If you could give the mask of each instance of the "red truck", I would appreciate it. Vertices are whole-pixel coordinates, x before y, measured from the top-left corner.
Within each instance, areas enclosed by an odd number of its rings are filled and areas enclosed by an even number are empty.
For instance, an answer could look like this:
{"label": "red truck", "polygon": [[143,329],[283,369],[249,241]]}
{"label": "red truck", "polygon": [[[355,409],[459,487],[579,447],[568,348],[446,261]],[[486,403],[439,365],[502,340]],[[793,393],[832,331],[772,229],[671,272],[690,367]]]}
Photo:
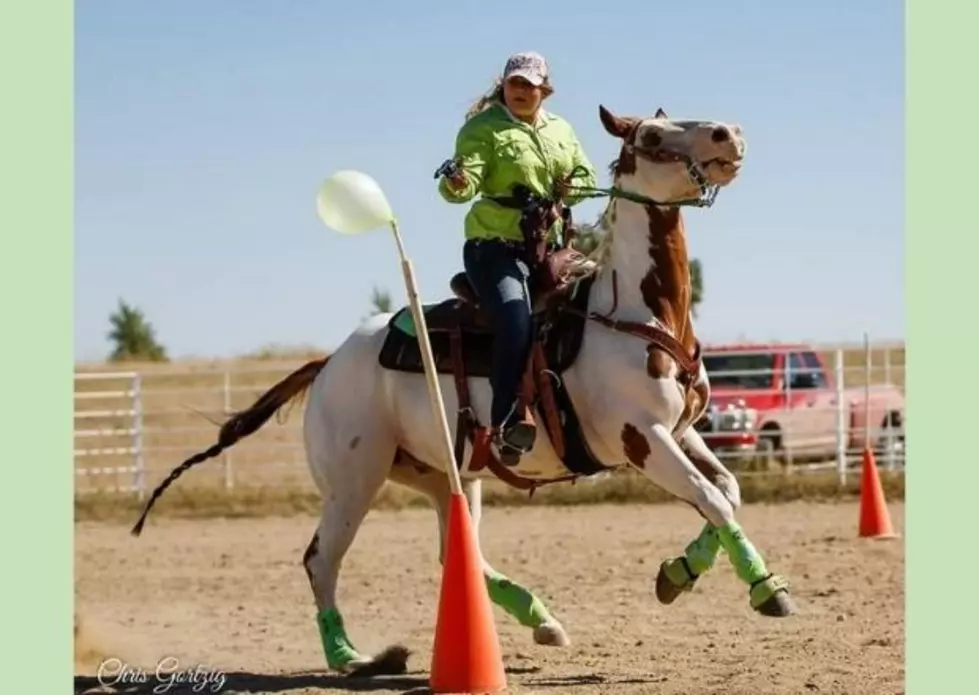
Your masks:
{"label": "red truck", "polygon": [[[861,373],[859,387],[838,388],[834,366],[826,363],[822,353],[805,344],[739,344],[705,347],[703,360],[711,382],[711,398],[707,413],[694,424],[709,446],[725,463],[758,461],[767,467],[809,460],[833,460],[839,452],[838,430],[844,431],[842,445],[851,453],[863,448],[868,401]],[[870,440],[880,458],[891,453],[904,457],[904,394],[892,384],[871,384],[869,391],[869,420]],[[850,381],[856,381],[851,370],[847,375]]]}

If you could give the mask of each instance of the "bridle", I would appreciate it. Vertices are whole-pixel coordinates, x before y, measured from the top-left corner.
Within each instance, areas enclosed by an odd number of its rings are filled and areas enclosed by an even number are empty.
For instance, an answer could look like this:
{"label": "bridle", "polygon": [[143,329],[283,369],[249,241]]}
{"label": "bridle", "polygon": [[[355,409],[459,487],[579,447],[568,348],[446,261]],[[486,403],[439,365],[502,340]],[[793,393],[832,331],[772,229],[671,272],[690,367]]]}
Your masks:
{"label": "bridle", "polygon": [[652,203],[658,205],[708,207],[712,206],[718,194],[720,186],[710,183],[701,165],[688,155],[664,147],[654,148],[648,148],[629,143],[623,146],[623,150],[632,153],[649,161],[660,163],[669,163],[673,162],[685,164],[688,177],[696,184],[700,192],[699,197],[667,204],[659,203]]}
{"label": "bridle", "polygon": [[[713,205],[721,187],[716,184],[711,184],[701,165],[688,155],[665,147],[650,148],[635,144],[636,135],[642,121],[635,123],[624,138],[623,151],[655,163],[684,163],[688,177],[698,187],[699,195],[694,198],[664,203],[642,194],[615,186],[607,188],[569,186],[568,190],[587,198],[597,198],[602,197],[619,198],[645,205],[665,207],[701,207],[708,208]],[[578,171],[578,167],[567,177],[572,179]]]}

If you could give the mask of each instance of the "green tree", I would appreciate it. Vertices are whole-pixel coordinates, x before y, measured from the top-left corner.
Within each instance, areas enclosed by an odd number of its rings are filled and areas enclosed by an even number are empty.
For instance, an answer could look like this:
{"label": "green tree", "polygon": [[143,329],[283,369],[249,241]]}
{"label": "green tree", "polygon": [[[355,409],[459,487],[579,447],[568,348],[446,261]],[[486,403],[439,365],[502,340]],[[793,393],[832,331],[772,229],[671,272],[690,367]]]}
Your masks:
{"label": "green tree", "polygon": [[702,301],[703,295],[702,272],[702,268],[700,260],[693,257],[690,261],[689,267],[691,282],[691,307],[694,318],[697,318],[697,308]]}
{"label": "green tree", "polygon": [[393,303],[390,293],[385,290],[381,290],[375,286],[372,291],[370,316],[391,312]]}
{"label": "green tree", "polygon": [[587,255],[594,252],[601,240],[602,234],[596,226],[583,224],[575,228],[575,236],[573,244],[574,248]]}
{"label": "green tree", "polygon": [[168,361],[166,350],[156,339],[153,327],[146,319],[142,311],[128,304],[120,298],[118,309],[108,317],[112,327],[106,336],[114,347],[108,359],[113,362],[142,360],[149,361]]}

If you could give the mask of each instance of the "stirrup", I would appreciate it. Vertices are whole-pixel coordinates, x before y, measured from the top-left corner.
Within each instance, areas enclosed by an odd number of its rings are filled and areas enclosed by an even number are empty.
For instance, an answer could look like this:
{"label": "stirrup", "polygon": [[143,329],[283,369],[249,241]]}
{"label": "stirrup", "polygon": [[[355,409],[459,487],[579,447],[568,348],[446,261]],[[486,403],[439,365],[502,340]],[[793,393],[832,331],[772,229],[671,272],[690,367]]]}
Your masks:
{"label": "stirrup", "polygon": [[532,449],[536,441],[537,433],[537,426],[531,421],[524,420],[513,423],[506,428],[506,434],[501,434],[504,443],[518,450],[522,453],[527,453]]}
{"label": "stirrup", "polygon": [[501,429],[497,427],[492,429],[490,439],[490,443],[495,449],[500,463],[508,467],[514,467],[518,465],[524,451],[516,447],[504,440]]}

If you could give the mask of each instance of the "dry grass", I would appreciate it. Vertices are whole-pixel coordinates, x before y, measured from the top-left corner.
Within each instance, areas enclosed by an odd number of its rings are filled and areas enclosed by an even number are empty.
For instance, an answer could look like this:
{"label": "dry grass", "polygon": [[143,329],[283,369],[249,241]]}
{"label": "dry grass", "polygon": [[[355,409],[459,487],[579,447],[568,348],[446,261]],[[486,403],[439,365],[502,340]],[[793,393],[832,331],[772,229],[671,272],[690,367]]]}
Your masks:
{"label": "dry grass", "polygon": [[[177,483],[154,506],[149,523],[156,517],[186,518],[286,516],[319,514],[321,501],[311,484],[300,486],[253,486],[229,491],[220,486],[184,485]],[[484,506],[518,506],[537,505],[564,506],[606,504],[653,504],[676,501],[636,472],[624,470],[606,478],[572,484],[564,483],[541,488],[532,497],[496,481],[486,481],[483,486]],[[858,472],[849,476],[845,487],[840,488],[835,473],[826,472],[803,475],[745,475],[740,478],[743,502],[748,503],[774,503],[798,500],[829,501],[852,499],[859,495],[860,477]],[[91,493],[75,496],[75,518],[79,521],[96,520],[135,523],[144,505],[132,494]],[[374,509],[399,509],[429,505],[420,494],[395,484],[386,484],[373,502]],[[887,500],[904,500],[904,474],[881,471],[880,476]]]}
{"label": "dry grass", "polygon": [[[902,345],[889,348],[872,348],[870,358],[870,369],[868,374],[866,354],[863,348],[844,349],[843,355],[845,380],[847,387],[862,387],[868,383],[873,384],[890,383],[904,392],[905,386],[905,347]],[[835,351],[823,351],[823,358],[832,370],[835,365]]]}
{"label": "dry grass", "polygon": [[[198,360],[171,364],[79,365],[79,374],[96,374],[123,370],[139,372],[143,428],[142,447],[146,489],[151,489],[182,461],[215,443],[218,425],[230,412],[247,407],[267,388],[309,359],[319,358],[324,353],[306,349],[289,354],[273,346],[246,358],[227,360]],[[192,510],[197,503],[211,508],[220,499],[219,506],[235,513],[236,505],[250,506],[249,499],[257,494],[274,506],[290,507],[299,504],[294,496],[312,494],[301,443],[302,403],[295,403],[256,433],[234,446],[228,454],[190,470],[166,495],[177,500],[188,489],[201,488],[199,503],[184,498],[183,507]],[[122,394],[133,386],[130,381],[108,376],[75,381],[76,438],[75,470],[89,472],[75,477],[78,494],[128,488],[134,484],[134,473],[123,469],[134,465],[133,442],[133,396]],[[867,382],[863,349],[857,348],[844,352],[847,386],[860,386]],[[896,347],[886,352],[890,365],[890,382],[904,389],[904,347]],[[552,492],[543,490],[537,494],[542,500],[575,499],[586,487],[596,494],[599,487],[579,486]],[[869,376],[872,384],[885,381],[885,350],[876,348],[871,356],[875,369]],[[631,497],[623,491],[633,483],[615,483],[600,494]],[[233,502],[223,488],[227,483],[234,483]],[[77,451],[94,449],[102,452],[80,456]],[[80,430],[104,430],[96,435],[83,435]],[[825,352],[829,364],[833,364],[833,352]],[[778,478],[780,486],[797,485]],[[98,417],[87,417],[98,411],[105,413]],[[91,503],[80,501],[83,510]],[[268,492],[279,487],[283,492]]]}

